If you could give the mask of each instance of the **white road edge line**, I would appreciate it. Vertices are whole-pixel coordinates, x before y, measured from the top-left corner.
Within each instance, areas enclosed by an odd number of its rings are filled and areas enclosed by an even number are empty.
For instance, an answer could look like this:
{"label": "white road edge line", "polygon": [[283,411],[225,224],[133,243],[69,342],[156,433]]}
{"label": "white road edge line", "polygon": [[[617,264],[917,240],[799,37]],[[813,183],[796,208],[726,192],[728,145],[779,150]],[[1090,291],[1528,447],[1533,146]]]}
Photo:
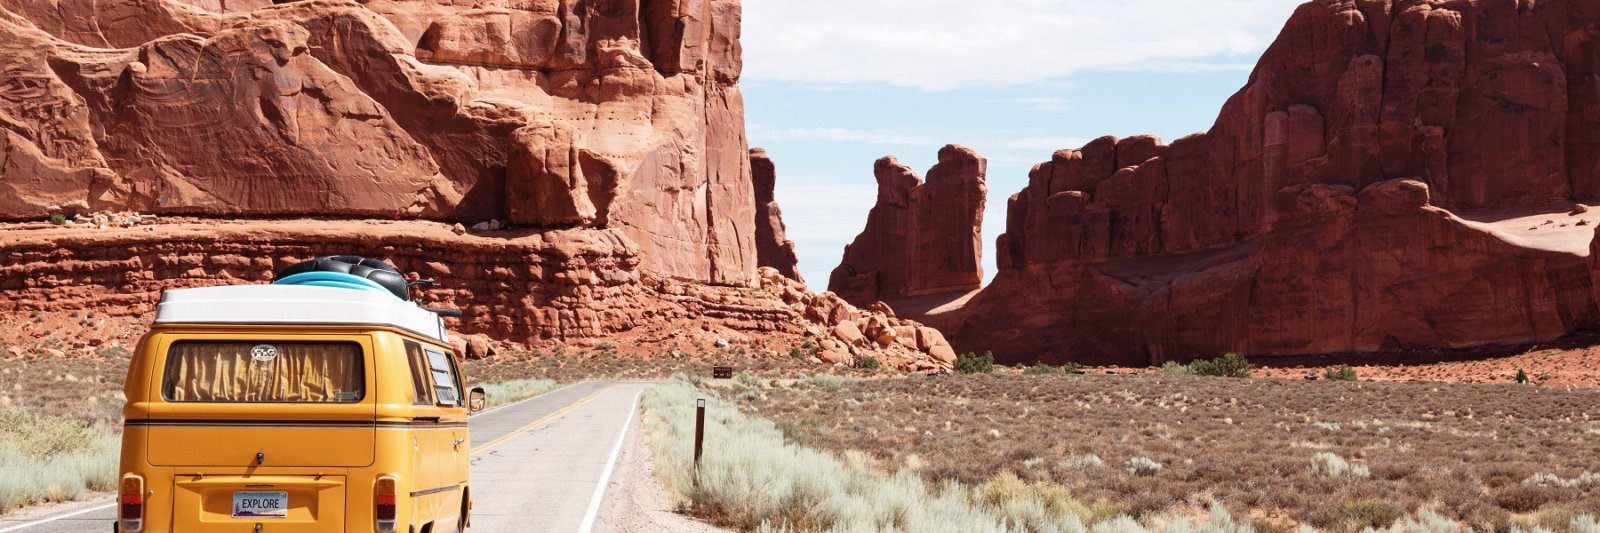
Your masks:
{"label": "white road edge line", "polygon": [[[104,505],[46,518],[37,521],[0,529],[0,533],[9,533],[84,514],[92,512],[116,507],[117,503],[113,502]],[[478,416],[531,401],[590,381],[586,380],[577,382],[528,398],[499,406],[472,415]]]}
{"label": "white road edge line", "polygon": [[643,389],[635,395],[620,435],[608,461],[593,495],[587,513],[579,528],[577,533],[590,533],[594,525],[610,479],[612,475],[632,421],[637,414],[638,405]]}
{"label": "white road edge line", "polygon": [[118,505],[114,502],[103,505],[42,519],[34,522],[23,524],[3,529],[0,529],[0,533],[4,533],[16,531],[41,525],[59,520],[93,512],[114,508]]}

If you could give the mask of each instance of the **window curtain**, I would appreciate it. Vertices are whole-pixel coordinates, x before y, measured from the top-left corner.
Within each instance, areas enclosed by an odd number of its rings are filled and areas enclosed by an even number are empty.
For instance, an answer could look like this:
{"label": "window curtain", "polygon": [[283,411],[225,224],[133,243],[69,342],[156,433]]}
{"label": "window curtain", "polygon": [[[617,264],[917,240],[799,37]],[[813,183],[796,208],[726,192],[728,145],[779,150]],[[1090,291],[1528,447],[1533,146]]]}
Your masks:
{"label": "window curtain", "polygon": [[[352,343],[183,343],[174,344],[168,356],[165,380],[165,396],[169,401],[196,402],[352,403],[363,398],[364,380],[360,349]],[[264,361],[253,358],[252,351],[262,346],[270,347],[276,355]]]}

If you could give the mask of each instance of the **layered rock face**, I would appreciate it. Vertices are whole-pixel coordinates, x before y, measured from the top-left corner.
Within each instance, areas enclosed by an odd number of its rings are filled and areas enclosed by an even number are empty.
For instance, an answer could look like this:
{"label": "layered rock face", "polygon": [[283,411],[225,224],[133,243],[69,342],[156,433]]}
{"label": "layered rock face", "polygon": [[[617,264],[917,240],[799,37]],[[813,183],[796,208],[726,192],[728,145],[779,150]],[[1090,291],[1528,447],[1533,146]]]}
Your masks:
{"label": "layered rock face", "polygon": [[1313,1],[1300,8],[1262,59],[1246,87],[1225,105],[1213,130],[1165,145],[1153,138],[1099,139],[1077,150],[1063,150],[1031,172],[1029,186],[1009,200],[1006,233],[997,240],[1000,272],[961,312],[965,323],[951,336],[959,350],[993,349],[1002,359],[1144,364],[1224,353],[1307,354],[1446,348],[1547,341],[1596,322],[1589,248],[1593,219],[1567,215],[1574,203],[1600,199],[1600,4],[1579,1],[1501,2],[1398,0]]}
{"label": "layered rock face", "polygon": [[331,254],[351,254],[383,258],[415,276],[437,278],[439,286],[418,293],[418,301],[426,305],[464,310],[463,318],[448,320],[452,331],[474,338],[490,338],[514,342],[592,340],[637,330],[656,330],[801,343],[807,338],[818,348],[813,356],[822,364],[853,364],[857,357],[871,355],[892,368],[907,371],[948,370],[955,353],[940,332],[878,310],[856,308],[829,294],[817,295],[772,269],[759,269],[759,283],[752,287],[731,287],[691,282],[643,269],[640,247],[619,231],[575,229],[534,233],[513,231],[460,235],[444,224],[414,221],[345,221],[323,220],[235,221],[163,219],[153,224],[99,229],[38,224],[6,226],[0,234],[0,314],[21,317],[33,311],[91,310],[99,317],[137,317],[153,311],[163,290],[225,284],[270,282],[275,271],[300,260]]}
{"label": "layered rock face", "polygon": [[68,6],[45,0],[0,0],[0,151],[0,220],[40,219],[54,206],[71,212],[132,210],[171,215],[423,218],[470,223],[499,219],[529,228],[608,227],[639,243],[642,266],[664,274],[739,286],[757,283],[751,182],[743,125],[738,0],[481,2],[470,6],[430,0],[310,1],[275,5],[262,1],[115,0]]}
{"label": "layered rock face", "polygon": [[[451,327],[471,337],[467,353],[483,356],[487,338],[519,343],[549,340],[588,342],[630,334],[749,340],[814,346],[817,363],[850,364],[865,354],[902,371],[948,370],[954,353],[939,333],[879,310],[860,310],[830,295],[816,296],[775,270],[758,268],[757,199],[743,124],[739,0],[493,0],[468,4],[434,0],[310,1],[275,4],[262,0],[107,0],[87,3],[46,0],[0,0],[0,245],[0,311],[120,317],[148,314],[164,289],[269,281],[272,272],[293,261],[333,253],[387,258],[404,271],[441,281],[421,301],[466,311]],[[761,204],[765,244],[785,245],[768,164]],[[58,212],[69,221],[59,226],[38,221]]]}
{"label": "layered rock face", "polygon": [[756,215],[755,238],[759,266],[772,268],[787,278],[804,282],[796,267],[798,262],[794,242],[788,239],[779,204],[775,200],[776,166],[763,149],[755,148],[750,151],[750,161],[755,192],[755,211]]}
{"label": "layered rock face", "polygon": [[939,151],[938,162],[929,172],[926,184],[912,170],[891,156],[876,161],[874,173],[878,183],[878,197],[862,233],[846,247],[842,263],[831,272],[828,289],[854,304],[864,306],[885,299],[974,290],[982,284],[982,215],[986,200],[986,160],[970,149],[950,144]]}

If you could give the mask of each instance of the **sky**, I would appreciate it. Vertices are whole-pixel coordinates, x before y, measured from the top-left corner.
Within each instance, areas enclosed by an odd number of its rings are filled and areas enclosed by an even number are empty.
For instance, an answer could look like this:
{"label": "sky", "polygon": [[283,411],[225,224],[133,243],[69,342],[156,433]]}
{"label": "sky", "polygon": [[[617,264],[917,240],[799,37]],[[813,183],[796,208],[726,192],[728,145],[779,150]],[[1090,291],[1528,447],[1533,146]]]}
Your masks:
{"label": "sky", "polygon": [[1028,170],[1060,149],[1077,148],[1099,136],[1153,134],[1167,141],[1210,129],[1223,103],[1246,83],[1251,68],[1301,0],[747,0],[743,2],[744,92],[750,146],[766,148],[778,169],[776,195],[808,286],[822,292],[846,245],[862,230],[877,193],[872,164],[880,157],[893,154],[924,177],[944,144],[966,145],[988,159],[988,201],[983,228],[985,276],[995,274],[993,241],[1003,232],[1006,200],[1026,185]]}

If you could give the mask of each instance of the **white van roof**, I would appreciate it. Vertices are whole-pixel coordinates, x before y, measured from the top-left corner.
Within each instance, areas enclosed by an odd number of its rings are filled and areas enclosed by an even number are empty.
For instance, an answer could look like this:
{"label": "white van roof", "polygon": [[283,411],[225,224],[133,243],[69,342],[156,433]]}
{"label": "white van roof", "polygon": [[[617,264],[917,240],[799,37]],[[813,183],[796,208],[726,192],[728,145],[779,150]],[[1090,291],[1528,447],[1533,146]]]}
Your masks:
{"label": "white van roof", "polygon": [[391,326],[442,342],[450,342],[441,318],[413,302],[401,300],[386,292],[327,287],[291,285],[243,285],[169,290],[164,292],[156,314],[155,324],[313,325],[350,325]]}

